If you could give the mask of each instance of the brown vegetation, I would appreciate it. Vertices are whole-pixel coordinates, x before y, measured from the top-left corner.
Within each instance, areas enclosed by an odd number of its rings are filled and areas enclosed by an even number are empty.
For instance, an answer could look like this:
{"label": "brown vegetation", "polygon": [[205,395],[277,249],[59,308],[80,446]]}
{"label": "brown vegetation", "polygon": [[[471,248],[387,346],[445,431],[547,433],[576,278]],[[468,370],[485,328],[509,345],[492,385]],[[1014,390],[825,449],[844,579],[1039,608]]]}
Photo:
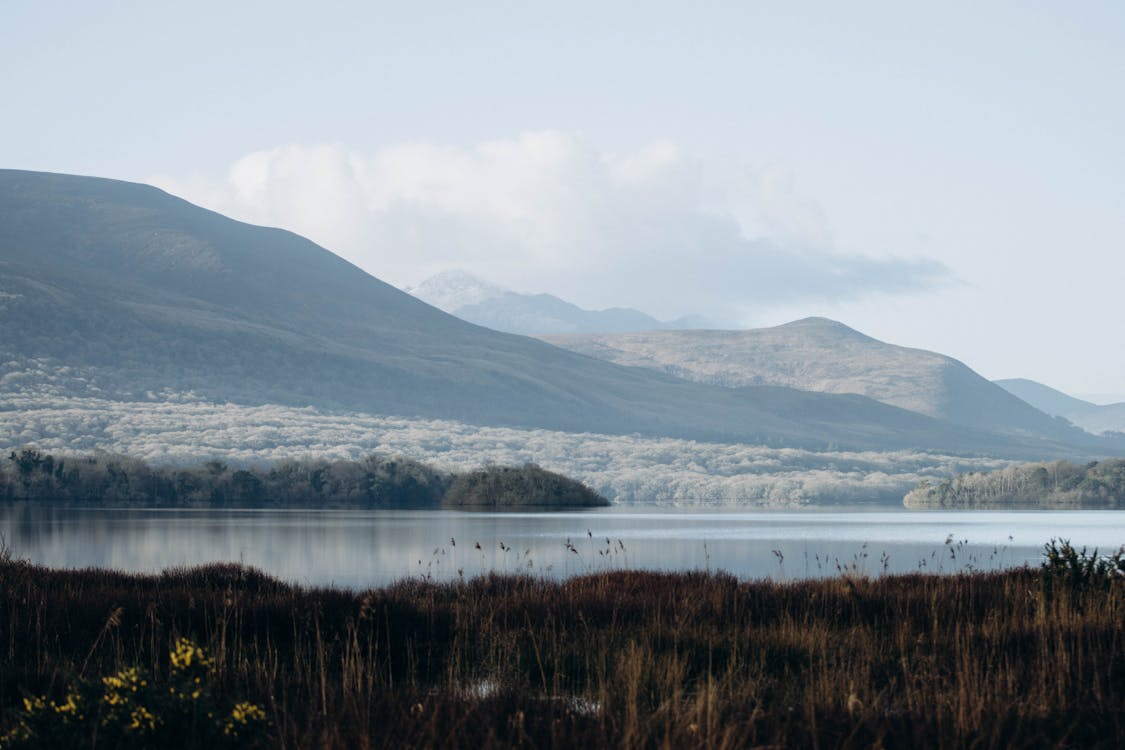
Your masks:
{"label": "brown vegetation", "polygon": [[1125,593],[1119,566],[1079,566],[1084,557],[1064,546],[1044,570],[952,576],[917,575],[788,583],[742,582],[723,574],[616,572],[558,581],[496,576],[446,584],[415,580],[368,592],[301,589],[239,566],[217,565],[150,576],[95,570],[57,571],[8,560],[0,562],[0,734],[17,721],[26,695],[61,701],[75,680],[135,667],[162,686],[174,676],[168,652],[188,637],[213,659],[209,686],[217,703],[251,702],[266,709],[269,746],[286,747],[889,747],[1116,747],[1125,733]]}

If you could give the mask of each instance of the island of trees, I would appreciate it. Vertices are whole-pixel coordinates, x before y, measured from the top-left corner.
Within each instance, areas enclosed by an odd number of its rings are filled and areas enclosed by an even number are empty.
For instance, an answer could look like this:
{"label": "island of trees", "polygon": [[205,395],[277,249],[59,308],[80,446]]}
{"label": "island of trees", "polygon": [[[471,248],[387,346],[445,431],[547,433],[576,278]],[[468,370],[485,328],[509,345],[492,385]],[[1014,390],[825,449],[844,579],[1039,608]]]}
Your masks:
{"label": "island of trees", "polygon": [[990,509],[1125,509],[1125,458],[1079,464],[1063,461],[1014,466],[988,473],[966,473],[936,484],[925,481],[904,497],[904,505],[912,508]]}
{"label": "island of trees", "polygon": [[597,507],[607,504],[604,498],[586,486],[559,474],[545,470],[534,464],[526,464],[522,468],[502,467],[489,467],[460,475],[452,483],[444,498],[445,507],[502,510],[506,509],[565,508]]}
{"label": "island of trees", "polygon": [[195,466],[152,466],[141,460],[103,453],[80,456],[56,456],[28,448],[12,452],[0,465],[0,502],[45,502],[65,504],[162,507],[329,507],[435,509],[443,507],[470,509],[592,507],[610,505],[606,499],[579,482],[528,463],[522,467],[488,467],[459,476],[410,459],[369,456],[360,460],[287,460],[268,466],[235,468],[215,459]]}

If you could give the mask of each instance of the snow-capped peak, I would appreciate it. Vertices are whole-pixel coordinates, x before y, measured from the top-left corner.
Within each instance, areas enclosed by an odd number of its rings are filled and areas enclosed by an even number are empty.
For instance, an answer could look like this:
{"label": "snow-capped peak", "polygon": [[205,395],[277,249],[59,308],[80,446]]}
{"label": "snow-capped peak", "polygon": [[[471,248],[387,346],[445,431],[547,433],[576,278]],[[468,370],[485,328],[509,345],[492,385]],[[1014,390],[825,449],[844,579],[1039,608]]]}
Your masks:
{"label": "snow-capped peak", "polygon": [[450,313],[464,306],[476,304],[503,296],[508,290],[458,269],[441,272],[428,278],[415,287],[407,287],[405,291],[431,305]]}

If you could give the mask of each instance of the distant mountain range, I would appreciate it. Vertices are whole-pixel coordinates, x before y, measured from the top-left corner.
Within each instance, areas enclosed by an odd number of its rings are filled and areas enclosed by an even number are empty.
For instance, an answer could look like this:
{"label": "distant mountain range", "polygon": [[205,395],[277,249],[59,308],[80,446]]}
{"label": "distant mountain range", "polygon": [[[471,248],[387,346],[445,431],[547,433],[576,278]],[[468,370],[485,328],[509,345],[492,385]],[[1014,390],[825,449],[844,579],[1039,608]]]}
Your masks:
{"label": "distant mountain range", "polygon": [[[970,404],[953,403],[965,390],[952,387],[930,397],[939,408],[930,416],[861,395],[805,391],[783,384],[703,383],[647,368],[619,366],[531,338],[498,332],[464,322],[380,281],[315,244],[290,232],[242,224],[147,186],[93,178],[0,169],[0,395],[30,391],[131,401],[160,400],[169,392],[193,392],[197,397],[246,404],[275,403],[382,414],[450,419],[472,424],[673,437],[775,446],[942,451],[1032,458],[1110,453],[1123,444],[1095,437],[1034,411],[992,383]],[[830,338],[875,354],[871,339],[832,326]],[[975,376],[964,366],[947,368],[937,380],[947,384]],[[663,336],[698,336],[722,336],[723,332],[665,332]],[[17,442],[17,435],[0,435],[0,444]]]}
{"label": "distant mountain range", "polygon": [[[1125,402],[1100,406],[1027,379],[996,380],[994,385],[957,360],[938,353],[887,344],[871,338],[843,324],[823,318],[809,318],[773,328],[744,331],[714,330],[716,325],[698,315],[663,322],[635,309],[616,307],[598,311],[586,310],[550,294],[521,294],[460,270],[451,270],[434,275],[406,291],[428,303],[466,321],[499,331],[530,335],[574,351],[618,364],[645,367],[697,382],[726,386],[781,385],[809,391],[862,395],[915,412],[976,428],[1036,434],[1058,434],[1062,426],[1044,420],[1043,415],[1061,417],[1091,434],[1125,431]],[[1017,398],[1007,398],[995,386]]]}
{"label": "distant mountain range", "polygon": [[460,270],[451,270],[430,277],[416,287],[406,289],[409,293],[430,304],[466,321],[500,331],[521,334],[591,333],[703,328],[714,326],[702,317],[690,316],[671,321],[661,321],[633,308],[612,308],[596,311],[586,310],[550,294],[526,294],[514,292]]}
{"label": "distant mountain range", "polygon": [[1092,433],[1125,432],[1125,402],[1101,405],[1077,398],[1035,381],[1026,379],[1002,379],[993,382],[1045,413],[1065,418],[1074,424]]}
{"label": "distant mountain range", "polygon": [[544,340],[564,348],[621,365],[643,367],[703,383],[733,387],[760,385],[786,386],[815,392],[860,394],[879,401],[964,426],[1022,435],[1049,435],[1059,439],[1073,439],[1076,431],[980,376],[964,364],[943,354],[884,343],[840,323],[824,318],[809,318],[770,328],[730,331],[667,331],[605,335],[543,336]]}

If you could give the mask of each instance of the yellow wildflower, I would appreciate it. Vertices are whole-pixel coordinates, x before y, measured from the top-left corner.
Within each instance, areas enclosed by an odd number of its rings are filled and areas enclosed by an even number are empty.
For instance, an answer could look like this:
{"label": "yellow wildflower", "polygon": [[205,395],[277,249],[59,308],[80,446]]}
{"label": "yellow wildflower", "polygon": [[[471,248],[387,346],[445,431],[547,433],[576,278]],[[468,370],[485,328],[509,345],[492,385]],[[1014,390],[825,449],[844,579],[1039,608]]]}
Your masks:
{"label": "yellow wildflower", "polygon": [[77,696],[72,693],[68,693],[66,701],[60,704],[52,702],[52,708],[56,713],[65,716],[78,716],[78,710]]}
{"label": "yellow wildflower", "polygon": [[176,642],[170,654],[171,663],[174,673],[189,669],[194,665],[208,670],[213,665],[213,660],[209,658],[204,650],[188,638],[180,637]]}
{"label": "yellow wildflower", "polygon": [[244,701],[236,704],[232,709],[230,716],[223,727],[223,734],[230,736],[238,736],[239,730],[246,727],[252,722],[265,722],[266,716],[264,709],[253,703]]}
{"label": "yellow wildflower", "polygon": [[143,706],[138,706],[133,709],[130,715],[131,722],[128,728],[133,731],[151,731],[155,729],[156,723],[156,718],[150,711]]}
{"label": "yellow wildflower", "polygon": [[46,700],[41,696],[37,696],[33,698],[24,698],[23,703],[26,713],[31,714],[45,709],[46,705]]}

